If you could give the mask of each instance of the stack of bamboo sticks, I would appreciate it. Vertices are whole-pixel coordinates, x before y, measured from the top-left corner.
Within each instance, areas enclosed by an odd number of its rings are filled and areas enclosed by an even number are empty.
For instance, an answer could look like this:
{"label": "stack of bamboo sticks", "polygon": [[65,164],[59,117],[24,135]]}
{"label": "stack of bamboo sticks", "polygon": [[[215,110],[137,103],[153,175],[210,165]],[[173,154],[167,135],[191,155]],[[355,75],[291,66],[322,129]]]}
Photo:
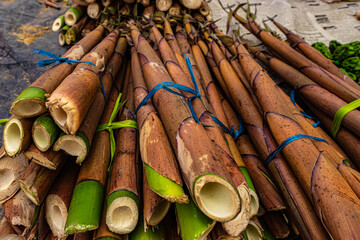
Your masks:
{"label": "stack of bamboo sticks", "polygon": [[[333,138],[327,133],[338,110],[358,99],[360,88],[302,40],[273,20],[287,36],[289,41],[297,50],[261,29],[254,19],[244,19],[235,11],[230,13],[271,49],[271,54],[257,49],[238,36],[230,37],[221,32],[213,21],[211,11],[204,1],[124,1],[102,1],[104,8],[100,14],[94,14],[91,9],[100,9],[98,2],[82,0],[65,13],[73,24],[87,24],[81,14],[87,5],[88,16],[95,18],[94,29],[69,49],[59,61],[22,92],[13,103],[10,110],[13,115],[4,126],[3,145],[0,151],[0,203],[4,204],[5,217],[0,221],[0,239],[106,239],[284,239],[289,237],[307,239],[357,239],[360,234],[359,150],[356,144],[360,143],[356,109],[345,114],[340,130],[333,132]],[[281,84],[276,84],[249,52],[274,71],[285,81]],[[289,86],[295,89],[306,105],[296,105],[284,91]],[[322,121],[324,129],[314,126],[314,120],[308,117],[300,107],[307,107]],[[62,25],[61,16],[53,25]]]}

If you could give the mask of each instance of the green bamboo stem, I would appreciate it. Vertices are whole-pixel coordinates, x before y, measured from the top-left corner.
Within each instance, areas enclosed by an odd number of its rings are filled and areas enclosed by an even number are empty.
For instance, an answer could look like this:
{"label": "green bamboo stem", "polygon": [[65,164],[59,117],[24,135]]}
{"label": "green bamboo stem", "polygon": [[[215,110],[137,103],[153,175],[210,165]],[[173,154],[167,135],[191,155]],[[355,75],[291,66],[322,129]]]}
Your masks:
{"label": "green bamboo stem", "polygon": [[147,231],[144,230],[144,225],[143,221],[139,221],[135,229],[129,234],[128,239],[131,240],[164,240],[166,239],[165,236],[164,226],[161,226],[160,224],[159,228],[151,228],[147,229]]}
{"label": "green bamboo stem", "polygon": [[64,15],[59,16],[58,19],[57,17],[53,23],[52,27],[52,31],[56,32],[62,28],[64,27],[65,23],[65,19]]}
{"label": "green bamboo stem", "polygon": [[66,25],[60,30],[58,37],[58,39],[60,46],[64,46],[66,44],[66,40],[65,37],[66,33],[70,28],[70,26]]}
{"label": "green bamboo stem", "polygon": [[85,10],[84,7],[80,6],[75,4],[65,12],[64,17],[65,18],[64,20],[66,24],[67,25],[72,26],[76,23],[77,23],[84,13]]}
{"label": "green bamboo stem", "polygon": [[73,44],[77,42],[80,36],[82,30],[88,21],[89,20],[88,16],[83,16],[78,22],[72,26],[70,28],[66,33],[65,36],[65,40],[68,45]]}
{"label": "green bamboo stem", "polygon": [[35,144],[37,148],[43,152],[47,151],[53,144],[56,140],[58,137],[61,130],[60,129],[55,123],[53,119],[51,118],[50,114],[44,114],[35,120],[32,127],[32,137]]}
{"label": "green bamboo stem", "polygon": [[28,165],[28,161],[24,155],[21,154],[14,158],[11,158],[7,156],[1,159],[0,164],[0,204],[2,204],[9,199],[14,196],[20,187],[18,181],[21,177],[26,169]]}

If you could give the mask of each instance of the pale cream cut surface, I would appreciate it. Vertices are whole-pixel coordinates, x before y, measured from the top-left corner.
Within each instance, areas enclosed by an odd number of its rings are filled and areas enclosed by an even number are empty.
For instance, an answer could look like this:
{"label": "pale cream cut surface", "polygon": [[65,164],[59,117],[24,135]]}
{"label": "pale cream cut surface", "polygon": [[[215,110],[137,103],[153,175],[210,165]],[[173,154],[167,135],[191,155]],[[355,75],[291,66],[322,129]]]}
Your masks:
{"label": "pale cream cut surface", "polygon": [[19,180],[20,184],[20,187],[21,189],[25,194],[28,198],[29,199],[35,204],[38,206],[40,205],[39,200],[38,198],[34,196],[35,194],[36,193],[32,191],[31,187],[28,187],[24,182],[20,181]]}
{"label": "pale cream cut surface", "polygon": [[23,133],[22,125],[19,119],[14,118],[9,120],[4,129],[3,142],[6,153],[10,156],[12,156],[16,154],[21,146],[22,143]]}
{"label": "pale cream cut surface", "polygon": [[136,226],[138,221],[139,211],[136,202],[132,198],[128,197],[120,197],[112,201],[112,202],[108,208],[106,214],[106,223],[110,231],[119,234],[125,234],[129,233],[134,230]]}
{"label": "pale cream cut surface", "polygon": [[195,240],[204,240],[208,239],[208,236],[214,227],[216,223],[216,221],[212,221],[214,222],[209,226],[210,227],[205,230],[207,231],[204,231],[200,237]]}
{"label": "pale cream cut surface", "polygon": [[77,157],[76,162],[78,164],[80,164],[85,158],[87,154],[87,148],[86,144],[81,137],[74,135],[63,135],[55,142],[53,147],[54,151],[57,151],[62,150],[69,155]]}
{"label": "pale cream cut surface", "polygon": [[258,214],[259,208],[259,199],[257,195],[253,190],[249,188],[250,197],[251,199],[250,198],[251,204],[251,217],[256,216]]}
{"label": "pale cream cut surface", "polygon": [[10,185],[15,179],[15,176],[13,171],[7,168],[3,168],[5,169],[0,169],[0,191],[7,189]]}
{"label": "pale cream cut surface", "polygon": [[58,18],[53,22],[52,29],[52,31],[56,32],[57,31],[61,28],[61,20],[62,19]]}
{"label": "pale cream cut surface", "polygon": [[171,205],[167,200],[164,200],[160,202],[158,206],[153,213],[148,222],[148,225],[152,226],[156,226],[157,225],[161,222],[168,212]]}
{"label": "pale cream cut surface", "polygon": [[67,11],[64,16],[65,18],[65,23],[70,26],[74,25],[76,22],[77,21],[76,16],[73,12],[69,11]]}
{"label": "pale cream cut surface", "polygon": [[46,200],[45,211],[45,216],[48,224],[55,237],[63,237],[67,235],[65,234],[64,233],[64,229],[66,221],[68,214],[67,209],[64,203],[59,196],[54,194],[49,194]]}
{"label": "pale cream cut surface", "polygon": [[17,116],[22,117],[31,117],[36,116],[46,111],[44,101],[41,99],[34,98],[30,99],[21,99],[15,102],[11,110],[12,113]]}
{"label": "pale cream cut surface", "polygon": [[246,231],[248,238],[248,239],[255,240],[261,240],[263,239],[263,235],[261,230],[254,221],[250,221],[245,231]]}
{"label": "pale cream cut surface", "polygon": [[35,144],[39,149],[39,150],[44,151],[49,146],[50,142],[50,137],[48,133],[45,128],[41,127],[37,127],[34,129],[33,136],[33,140]]}

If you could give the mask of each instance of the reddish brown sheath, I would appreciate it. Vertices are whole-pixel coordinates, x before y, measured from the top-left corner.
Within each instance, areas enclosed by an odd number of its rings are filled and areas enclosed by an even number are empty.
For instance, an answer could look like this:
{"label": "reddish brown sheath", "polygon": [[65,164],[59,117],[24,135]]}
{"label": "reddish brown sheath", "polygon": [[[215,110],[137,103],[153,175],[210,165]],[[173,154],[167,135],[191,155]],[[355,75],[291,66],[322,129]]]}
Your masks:
{"label": "reddish brown sheath", "polygon": [[0,221],[0,238],[11,234],[16,234],[15,230],[13,229],[11,225],[8,221],[6,217],[2,217]]}
{"label": "reddish brown sheath", "polygon": [[94,231],[87,231],[85,232],[75,233],[73,237],[73,240],[89,240],[93,239]]}
{"label": "reddish brown sheath", "polygon": [[172,206],[169,212],[166,216],[163,222],[164,226],[166,226],[165,229],[165,233],[166,239],[171,240],[182,240],[180,233],[179,227],[177,223],[176,218],[175,210]]}
{"label": "reddish brown sheath", "polygon": [[242,237],[240,236],[235,236],[237,237],[231,236],[225,231],[220,223],[217,223],[214,227],[209,235],[210,235],[212,240],[233,240],[242,239]]}
{"label": "reddish brown sheath", "polygon": [[[194,181],[205,174],[212,174],[216,175],[209,181],[218,181],[216,176],[220,176],[230,183],[233,183],[223,164],[216,160],[218,157],[216,151],[209,138],[205,137],[206,133],[202,125],[196,123],[187,111],[185,104],[179,96],[160,90],[153,97],[153,101],[159,112],[161,119],[164,124],[167,134],[177,155],[182,174],[193,197],[199,205],[202,200],[198,194],[201,188],[208,183],[205,181]],[[137,28],[131,25],[131,34],[141,62],[144,75],[146,81],[149,89],[162,82],[171,82],[171,79],[162,63],[146,41],[140,34]],[[230,217],[233,218],[239,209],[233,209],[236,213]],[[235,188],[227,188],[232,192]],[[228,186],[227,184],[223,185],[224,181],[220,186]]]}
{"label": "reddish brown sheath", "polygon": [[[333,163],[321,152],[316,147],[310,139],[303,139],[289,143],[284,149],[283,152],[299,181],[302,185],[307,195],[312,201],[317,212],[330,235],[334,238],[339,238],[342,236],[349,236],[359,235],[358,230],[360,226],[360,200],[338,171]],[[285,140],[295,135],[306,134],[296,120],[292,118],[291,111],[281,98],[274,94],[276,91],[275,84],[271,79],[252,58],[247,52],[244,47],[240,45],[237,50],[240,53],[239,58],[242,66],[247,66],[244,70],[263,108],[266,113],[265,117],[276,141],[279,145]],[[342,208],[344,211],[338,212],[337,208]],[[352,215],[349,222],[348,214]],[[338,224],[339,219],[342,224]]]}
{"label": "reddish brown sheath", "polygon": [[76,180],[80,167],[69,160],[66,164],[60,173],[46,198],[45,207],[45,216],[51,230],[55,236],[61,239],[65,238],[67,236],[64,232],[64,229],[72,196],[73,190],[75,186]]}
{"label": "reddish brown sheath", "polygon": [[18,180],[19,180],[25,171],[28,165],[28,161],[24,155],[21,154],[14,158],[6,156],[0,159],[0,179],[1,177],[0,184],[0,204],[2,204],[9,199],[14,196],[19,189],[20,188]]}
{"label": "reddish brown sheath", "polygon": [[295,34],[273,19],[269,19],[286,35],[287,39],[293,48],[299,49],[305,56],[318,65],[336,76],[355,88],[360,89],[359,85],[353,80],[345,74],[330,60],[306,42],[300,37]]}
{"label": "reddish brown sheath", "polygon": [[339,164],[338,169],[342,175],[347,181],[353,190],[360,199],[360,173],[352,168],[347,164],[344,162],[341,164]]}
{"label": "reddish brown sheath", "polygon": [[63,156],[63,152],[57,152],[50,149],[45,152],[41,152],[34,144],[31,144],[28,149],[24,152],[25,157],[31,161],[32,161],[42,166],[52,170],[56,170],[59,165],[62,161]]}
{"label": "reddish brown sheath", "polygon": [[[82,58],[82,60],[93,62],[97,66],[94,66],[89,63],[82,63],[78,64],[74,72],[67,77],[56,89],[47,100],[46,104],[54,120],[60,128],[68,134],[75,134],[79,128],[101,84],[100,85],[99,73],[104,69],[114,50],[119,31],[117,29],[111,33],[89,53]],[[77,88],[77,92],[73,90]]]}
{"label": "reddish brown sheath", "polygon": [[[177,162],[163,126],[156,113],[156,111],[150,100],[142,107],[141,107],[137,113],[137,119],[140,135],[140,151],[142,155],[142,161],[148,165],[157,172],[183,187],[183,184]],[[141,71],[138,71],[141,67],[135,48],[133,46],[131,50],[132,58],[132,62],[131,62],[134,85],[134,98],[135,106],[138,106],[148,93],[146,84]],[[144,136],[148,136],[144,145],[141,143]],[[152,138],[157,139],[155,148]],[[151,129],[150,133],[145,134],[149,129]],[[187,197],[182,200],[187,201]]]}
{"label": "reddish brown sheath", "polygon": [[279,211],[273,211],[269,212],[266,212],[263,217],[265,222],[273,236],[277,239],[282,239],[287,238],[290,234],[290,230],[288,226],[287,225],[282,213]]}
{"label": "reddish brown sheath", "polygon": [[34,162],[31,162],[28,167],[24,174],[19,181],[21,190],[25,192],[26,196],[33,202],[37,205],[40,206],[45,198],[47,194],[55,180],[57,176],[60,172],[63,166],[65,161],[67,161],[68,157],[63,155],[61,162],[56,170],[52,170],[42,167]]}
{"label": "reddish brown sheath", "polygon": [[37,219],[35,223],[34,221],[34,225],[30,232],[27,236],[27,240],[43,240],[51,230],[50,229],[45,218],[45,207],[46,206],[42,205]]}
{"label": "reddish brown sheath", "polygon": [[4,157],[6,155],[3,145],[0,149],[0,159]]}
{"label": "reddish brown sheath", "polygon": [[[302,231],[303,236],[306,238],[322,239],[326,238],[326,234],[315,214],[311,205],[298,182],[287,164],[279,153],[269,164],[269,169],[281,190],[282,194],[286,200],[287,208],[290,208],[293,215]],[[265,160],[270,153],[276,149],[276,144],[267,127],[264,123],[262,118],[240,80],[236,81],[235,82],[233,77],[227,79],[226,83],[236,110],[240,113],[246,128],[262,160]],[[228,63],[224,58],[220,50],[213,41],[211,45],[215,60],[219,63],[220,61],[224,64],[227,64],[227,68],[221,71],[228,72],[230,67]]]}
{"label": "reddish brown sheath", "polygon": [[26,196],[23,191],[18,191],[18,193],[12,198],[3,204],[4,210],[4,215],[14,228],[14,229],[18,234],[27,232],[30,230],[32,221],[35,213],[36,205],[29,200]]}

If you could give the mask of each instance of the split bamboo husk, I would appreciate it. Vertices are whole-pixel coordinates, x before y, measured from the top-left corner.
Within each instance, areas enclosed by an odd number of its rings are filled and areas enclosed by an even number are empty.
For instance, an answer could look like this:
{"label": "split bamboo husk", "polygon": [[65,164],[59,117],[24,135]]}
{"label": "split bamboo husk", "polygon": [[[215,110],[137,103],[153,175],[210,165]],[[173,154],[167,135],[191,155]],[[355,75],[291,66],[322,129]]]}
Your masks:
{"label": "split bamboo husk", "polygon": [[[70,233],[80,232],[92,230],[98,228],[100,221],[102,204],[105,192],[104,186],[106,182],[107,172],[111,156],[110,141],[110,133],[107,131],[100,131],[95,134],[93,146],[90,151],[84,164],[80,170],[72,198],[65,227],[65,232]],[[108,102],[99,124],[104,124],[108,123],[114,108],[119,93],[118,88],[113,88],[107,101]],[[123,75],[119,75],[115,84],[117,87],[123,79]],[[88,211],[88,209],[93,209],[93,211]],[[79,209],[79,205],[84,207],[80,208]]]}
{"label": "split bamboo husk", "polygon": [[[312,141],[308,139],[292,142],[285,147],[283,152],[293,170],[303,187],[308,197],[312,200],[317,213],[321,218],[322,223],[325,225],[328,232],[333,238],[339,238],[343,237],[348,238],[351,236],[358,235],[357,231],[360,217],[360,208],[359,199],[337,169],[334,163],[318,150]],[[239,54],[239,59],[250,82],[253,88],[255,88],[260,103],[266,113],[265,117],[276,141],[279,145],[286,139],[292,136],[305,133],[291,114],[291,111],[281,98],[273,94],[276,90],[275,84],[271,79],[251,57],[243,46],[239,45],[238,50]],[[346,215],[351,214],[351,222]],[[338,208],[344,209],[339,213]],[[340,195],[333,195],[336,191]],[[338,224],[339,219],[343,224]],[[337,219],[335,223],[334,219]]]}
{"label": "split bamboo husk", "polygon": [[112,58],[110,60],[101,76],[106,97],[100,88],[97,91],[92,104],[87,113],[76,134],[77,135],[63,135],[58,139],[54,145],[54,150],[59,151],[60,149],[64,151],[68,154],[77,157],[76,163],[81,164],[85,159],[90,150],[95,132],[103,111],[105,107],[105,98],[108,98],[115,78],[120,70],[123,63],[125,51],[127,47],[126,37],[121,37],[118,41]]}
{"label": "split bamboo husk", "polygon": [[[183,184],[177,162],[162,123],[156,113],[156,111],[150,100],[137,112],[137,119],[140,133],[139,136],[140,151],[145,171],[149,180],[149,185],[153,191],[169,201],[183,203],[188,202],[188,198],[182,188]],[[132,64],[131,62],[134,85],[134,96],[135,106],[138,106],[148,93],[146,84],[141,71],[138,71],[141,67],[135,48],[133,47],[131,51],[132,55]],[[169,186],[166,188],[163,186]]]}
{"label": "split bamboo husk", "polygon": [[171,205],[170,202],[156,194],[149,186],[146,177],[145,170],[143,173],[143,202],[144,220],[145,230],[147,230],[149,225],[150,226],[157,226],[164,218],[167,214],[169,210]]}
{"label": "split bamboo husk", "polygon": [[[225,60],[223,54],[213,40],[210,45],[216,63],[223,63],[222,72],[233,73],[231,78],[224,78],[226,81],[226,85],[235,108],[240,114],[244,122],[244,124],[262,160],[264,161],[270,153],[276,149],[276,144],[255,105],[252,101],[244,86],[240,80],[234,81],[237,77],[235,72],[231,70],[230,64]],[[302,231],[303,236],[306,238],[317,238],[321,239],[326,238],[326,234],[311,205],[302,189],[302,188],[282,156],[278,154],[270,163],[268,166],[270,171],[277,183],[286,202],[287,208],[291,209],[291,213],[292,213]]]}
{"label": "split bamboo husk", "polygon": [[14,158],[7,157],[1,158],[0,163],[0,205],[15,195],[20,187],[18,181],[23,174],[26,169],[28,165],[28,161],[24,155],[21,154]]}
{"label": "split bamboo husk", "polygon": [[58,152],[51,150],[51,149],[45,152],[41,152],[34,144],[31,144],[28,149],[24,152],[24,154],[29,161],[32,161],[42,166],[51,170],[56,170],[63,160],[62,161],[63,156],[63,152]]}
{"label": "split bamboo husk", "polygon": [[[93,62],[96,66],[94,66],[89,63],[82,63],[78,64],[74,72],[67,77],[56,89],[47,100],[46,105],[49,109],[49,111],[57,125],[67,134],[75,134],[79,128],[86,115],[97,92],[100,87],[99,73],[103,71],[114,50],[116,42],[119,32],[116,30],[110,34],[95,48],[92,51],[82,58],[82,60]],[[73,89],[79,90],[74,93]]]}
{"label": "split bamboo husk", "polygon": [[51,231],[48,224],[47,223],[45,217],[45,205],[42,205],[40,208],[39,214],[36,220],[34,218],[33,221],[33,226],[30,232],[27,236],[27,240],[41,240],[45,239],[46,235]]}
{"label": "split bamboo husk", "polygon": [[88,16],[83,16],[76,24],[72,25],[68,31],[66,32],[65,37],[66,43],[69,45],[73,44],[77,42],[80,36],[82,30],[88,22],[89,18]]}
{"label": "split bamboo husk", "polygon": [[31,162],[28,167],[19,181],[21,190],[23,191],[30,200],[38,206],[40,206],[47,195],[58,174],[59,174],[65,162],[68,161],[67,156],[63,155],[60,163],[56,170],[52,170],[43,167],[39,165],[34,162]]}
{"label": "split bamboo husk", "polygon": [[288,226],[287,225],[282,213],[279,211],[272,211],[270,212],[266,212],[263,217],[264,220],[269,229],[269,230],[276,239],[282,239],[287,238],[290,234],[290,230]]}
{"label": "split bamboo husk", "polygon": [[39,150],[43,152],[47,151],[53,144],[57,139],[59,135],[61,130],[60,129],[55,123],[51,117],[48,113],[37,118],[34,122],[32,126],[32,138],[34,142],[34,143]]}
{"label": "split bamboo husk", "polygon": [[21,119],[13,115],[5,125],[3,132],[3,143],[4,149],[7,155],[11,157],[14,157],[23,152],[31,141],[31,127],[35,119],[31,118]]}
{"label": "split bamboo husk", "polygon": [[5,202],[3,206],[4,210],[4,215],[17,233],[18,234],[26,234],[32,227],[32,223],[36,210],[37,206],[33,203],[27,198],[23,191],[18,191],[18,193],[12,198],[6,202]]}
{"label": "split bamboo husk", "polygon": [[[137,137],[137,129],[130,127],[124,127],[119,130],[116,138],[117,146],[112,168],[109,193],[106,199],[107,210],[106,215],[106,224],[110,230],[118,234],[127,234],[134,230],[138,221],[140,204],[139,195],[140,190],[139,187],[141,173],[140,173],[138,168]],[[126,89],[126,95],[127,102],[120,115],[119,119],[120,121],[129,120],[134,120],[134,108],[132,76],[131,75],[124,86]]]}
{"label": "split bamboo husk", "polygon": [[[74,69],[76,67],[76,63],[60,63],[49,69],[36,80],[18,96],[12,104],[10,112],[19,117],[30,117],[39,115],[46,112],[45,102],[48,94],[51,94],[59,85]],[[88,35],[82,39],[65,53],[62,57],[72,60],[79,60],[97,44],[104,32],[104,27],[100,25]]]}
{"label": "split bamboo husk", "polygon": [[344,161],[342,164],[339,164],[338,169],[339,171],[349,184],[357,196],[360,198],[360,186],[359,182],[360,178],[360,173],[349,166],[349,164]]}
{"label": "split bamboo husk", "polygon": [[236,236],[236,237],[228,235],[220,223],[217,223],[212,230],[210,236],[211,234],[211,239],[216,240],[238,240],[243,239],[239,236]]}
{"label": "split bamboo husk", "polygon": [[[209,138],[204,137],[206,133],[202,125],[196,123],[195,121],[187,111],[185,104],[180,97],[164,91],[158,91],[153,97],[153,99],[172,145],[176,153],[184,179],[193,197],[202,211],[216,219],[223,221],[229,220],[235,217],[239,210],[239,197],[235,189],[232,184],[232,180],[223,164],[215,161],[218,157],[216,151]],[[165,67],[135,26],[131,25],[131,35],[140,58],[145,79],[147,83],[149,90],[159,83],[166,81],[171,83],[171,79],[165,69]],[[208,197],[213,191],[222,192],[224,198],[220,199]],[[214,209],[209,206],[214,204],[220,208]],[[227,201],[222,200],[227,199]]]}
{"label": "split bamboo husk", "polygon": [[[8,239],[11,237],[8,235],[16,235],[16,232],[8,221],[6,217],[2,217],[0,221],[0,239]],[[19,239],[21,239],[20,237]]]}
{"label": "split bamboo husk", "polygon": [[353,87],[360,90],[360,86],[353,80],[344,73],[334,64],[327,58],[322,54],[306,42],[300,37],[295,34],[273,19],[269,18],[286,36],[287,40],[294,48],[298,49],[309,59],[321,67],[333,74],[340,79],[341,79]]}
{"label": "split bamboo husk", "polygon": [[44,205],[45,207],[45,212],[46,220],[49,226],[55,237],[59,239],[64,239],[68,236],[64,232],[65,223],[67,218],[69,208],[71,199],[77,176],[79,171],[79,167],[72,162],[68,162],[64,167],[59,176],[56,180],[47,197]]}
{"label": "split bamboo husk", "polygon": [[71,26],[72,26],[79,21],[79,20],[83,15],[85,11],[85,8],[82,6],[75,4],[64,13],[65,21],[66,25]]}

